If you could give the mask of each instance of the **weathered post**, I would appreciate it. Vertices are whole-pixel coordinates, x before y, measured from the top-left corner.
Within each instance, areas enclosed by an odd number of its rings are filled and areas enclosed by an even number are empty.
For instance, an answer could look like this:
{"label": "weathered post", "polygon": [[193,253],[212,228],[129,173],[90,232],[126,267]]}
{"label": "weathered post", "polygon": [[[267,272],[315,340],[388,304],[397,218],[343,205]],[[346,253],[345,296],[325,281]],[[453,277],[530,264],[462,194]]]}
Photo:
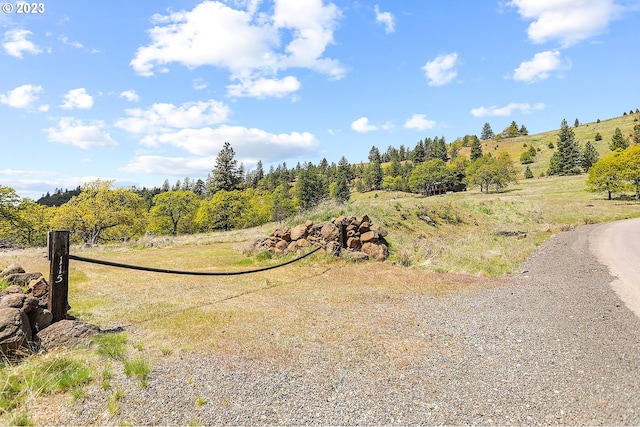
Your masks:
{"label": "weathered post", "polygon": [[68,307],[68,281],[69,259],[69,231],[58,230],[48,232],[48,252],[50,265],[48,307],[53,316],[53,323],[66,319]]}
{"label": "weathered post", "polygon": [[341,247],[346,249],[347,245],[347,232],[346,230],[347,224],[346,220],[343,219],[340,223],[340,235]]}

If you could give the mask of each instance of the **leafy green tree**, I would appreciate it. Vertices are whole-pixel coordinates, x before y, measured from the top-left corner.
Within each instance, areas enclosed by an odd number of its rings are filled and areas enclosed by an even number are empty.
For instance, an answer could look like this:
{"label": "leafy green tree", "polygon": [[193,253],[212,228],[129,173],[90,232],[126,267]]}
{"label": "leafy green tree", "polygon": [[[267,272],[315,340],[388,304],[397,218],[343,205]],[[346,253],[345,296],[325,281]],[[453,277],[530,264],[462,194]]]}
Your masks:
{"label": "leafy green tree", "polygon": [[508,186],[509,184],[517,182],[517,173],[512,160],[508,153],[502,151],[497,158],[493,158],[489,153],[485,155],[473,162],[467,169],[467,174],[465,179],[470,186],[479,186],[482,191],[489,192],[489,189],[492,185],[496,191],[500,191]]}
{"label": "leafy green tree", "polygon": [[624,137],[620,128],[616,127],[613,134],[611,138],[611,143],[610,141],[609,147],[611,151],[620,150],[625,150],[629,145],[629,141]]}
{"label": "leafy green tree", "polygon": [[488,140],[493,139],[494,135],[494,133],[492,129],[490,124],[488,122],[483,125],[483,126],[481,134],[480,139],[484,140]]}
{"label": "leafy green tree", "polygon": [[175,236],[178,232],[189,233],[193,231],[193,218],[200,205],[200,201],[195,193],[191,191],[180,190],[161,193],[155,196],[153,200],[153,206],[150,210],[149,215],[149,231],[160,234],[171,234]]}
{"label": "leafy green tree", "polygon": [[14,189],[12,188],[0,185],[0,221],[4,222],[8,222],[15,219],[17,216],[17,207],[20,202],[20,198]]}
{"label": "leafy green tree", "polygon": [[530,179],[534,177],[534,176],[529,166],[527,166],[524,172],[524,178],[526,179]]}
{"label": "leafy green tree", "polygon": [[591,167],[599,160],[599,154],[598,152],[589,140],[585,145],[583,149],[582,162],[581,166],[587,173]]}
{"label": "leafy green tree", "polygon": [[510,125],[502,131],[502,136],[505,138],[512,138],[520,135],[520,132],[516,122],[512,121]]}
{"label": "leafy green tree", "polygon": [[17,218],[13,225],[13,228],[20,242],[29,246],[46,246],[48,233],[51,228],[51,218],[53,209],[39,204],[28,198],[23,198],[17,209]]}
{"label": "leafy green tree", "polygon": [[575,139],[574,131],[568,126],[567,122],[564,118],[561,123],[561,127],[558,135],[557,146],[557,150],[552,157],[547,175],[567,175],[578,174],[582,172],[581,166],[582,160],[582,152],[578,143]]}
{"label": "leafy green tree", "polygon": [[289,186],[286,182],[277,186],[272,193],[272,197],[271,220],[276,221],[281,221],[286,218],[295,214],[298,209],[297,200],[292,197]]}
{"label": "leafy green tree", "polygon": [[196,213],[193,221],[200,231],[224,230],[228,231],[232,229],[241,228],[243,223],[242,213],[246,206],[246,199],[242,191],[236,190],[231,191],[219,190],[207,201],[202,203]]}
{"label": "leafy green tree", "polygon": [[601,192],[606,191],[608,194],[608,199],[612,200],[612,194],[622,191],[625,185],[623,175],[623,165],[620,158],[622,151],[614,151],[596,162],[588,171],[587,187],[588,191],[595,192]]}
{"label": "leafy green tree", "polygon": [[620,157],[622,165],[622,177],[635,192],[635,196],[636,200],[640,200],[640,145],[634,145],[623,151]]}
{"label": "leafy green tree", "polygon": [[121,188],[112,189],[113,181],[96,180],[89,183],[85,183],[80,194],[58,208],[53,219],[54,226],[70,230],[72,239],[91,245],[95,245],[101,241],[107,241],[136,236],[143,233],[147,225],[147,212],[145,203],[142,197],[127,189]]}
{"label": "leafy green tree", "polygon": [[238,189],[243,179],[241,170],[235,157],[235,153],[229,142],[225,142],[223,147],[216,158],[216,162],[211,175],[207,183],[207,192],[210,197],[216,192],[222,190],[229,192]]}
{"label": "leafy green tree", "polygon": [[534,160],[532,156],[531,155],[530,151],[524,151],[520,156],[520,160],[521,164],[529,164],[534,162]]}
{"label": "leafy green tree", "polygon": [[410,190],[416,193],[424,192],[429,195],[438,187],[446,187],[452,184],[455,180],[454,174],[451,168],[448,167],[442,159],[432,159],[414,168],[408,181]]}
{"label": "leafy green tree", "polygon": [[483,156],[481,143],[479,139],[474,139],[471,146],[470,158],[471,162],[475,161]]}

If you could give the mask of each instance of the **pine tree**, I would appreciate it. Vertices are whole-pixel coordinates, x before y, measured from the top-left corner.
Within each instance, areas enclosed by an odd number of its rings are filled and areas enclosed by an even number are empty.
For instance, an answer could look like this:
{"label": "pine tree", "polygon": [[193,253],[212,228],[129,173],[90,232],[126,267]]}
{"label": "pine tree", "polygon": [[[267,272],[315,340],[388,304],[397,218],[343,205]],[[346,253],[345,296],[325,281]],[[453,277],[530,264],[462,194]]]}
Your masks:
{"label": "pine tree", "polygon": [[628,140],[624,137],[620,128],[616,127],[616,128],[610,142],[609,147],[611,151],[619,150],[624,150],[628,148],[629,144]]}
{"label": "pine tree", "polygon": [[340,203],[344,203],[350,200],[350,191],[348,186],[347,181],[344,175],[339,175],[334,191],[334,199]]}
{"label": "pine tree", "polygon": [[483,140],[488,140],[493,139],[494,135],[494,133],[489,123],[488,122],[484,124],[480,138]]}
{"label": "pine tree", "polygon": [[234,159],[235,153],[229,142],[225,142],[223,148],[219,153],[216,159],[216,163],[213,169],[212,174],[207,183],[207,192],[211,195],[220,190],[231,191],[236,190],[242,181],[242,173],[237,161]]}
{"label": "pine tree", "polygon": [[568,175],[581,173],[582,153],[579,145],[575,138],[574,132],[568,125],[566,119],[562,119],[561,126],[558,136],[557,150],[552,157],[547,175]]}
{"label": "pine tree", "polygon": [[482,148],[480,140],[476,138],[472,143],[471,147],[470,158],[472,162],[479,158],[481,158],[483,154],[482,152]]}
{"label": "pine tree", "polygon": [[372,146],[371,150],[369,151],[368,160],[372,163],[378,161],[376,162],[381,162],[381,155],[379,150],[376,146]]}
{"label": "pine tree", "polygon": [[527,136],[528,134],[528,129],[524,126],[526,125],[521,125],[519,132],[519,135],[523,136]]}
{"label": "pine tree", "polygon": [[529,179],[533,178],[533,174],[529,166],[527,166],[524,173],[524,177],[527,179]]}
{"label": "pine tree", "polygon": [[425,160],[425,146],[422,140],[420,140],[416,145],[413,151],[413,156],[412,161],[417,165],[423,163]]}
{"label": "pine tree", "polygon": [[582,167],[587,173],[591,167],[599,160],[599,154],[593,145],[589,140],[585,145],[583,150],[582,157]]}
{"label": "pine tree", "polygon": [[633,126],[632,133],[631,132],[630,138],[633,144],[640,144],[640,124],[637,124]]}
{"label": "pine tree", "polygon": [[448,156],[446,142],[444,136],[440,138],[436,137],[433,143],[434,149],[433,158],[440,159],[446,162],[448,160]]}

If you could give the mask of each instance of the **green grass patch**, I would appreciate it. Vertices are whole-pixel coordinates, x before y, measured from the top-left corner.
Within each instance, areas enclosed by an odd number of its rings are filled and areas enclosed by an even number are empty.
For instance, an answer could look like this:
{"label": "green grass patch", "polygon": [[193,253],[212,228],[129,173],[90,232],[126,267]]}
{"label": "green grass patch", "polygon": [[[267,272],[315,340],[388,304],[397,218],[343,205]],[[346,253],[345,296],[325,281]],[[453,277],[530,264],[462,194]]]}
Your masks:
{"label": "green grass patch", "polygon": [[126,347],[127,341],[127,335],[123,333],[107,333],[105,334],[99,334],[93,337],[93,341],[97,346],[96,353],[103,356],[116,360],[124,360],[127,351]]}
{"label": "green grass patch", "polygon": [[148,383],[147,378],[151,371],[151,366],[148,361],[147,361],[141,357],[136,357],[131,359],[123,361],[125,375],[137,378],[139,381],[141,386],[145,388]]}

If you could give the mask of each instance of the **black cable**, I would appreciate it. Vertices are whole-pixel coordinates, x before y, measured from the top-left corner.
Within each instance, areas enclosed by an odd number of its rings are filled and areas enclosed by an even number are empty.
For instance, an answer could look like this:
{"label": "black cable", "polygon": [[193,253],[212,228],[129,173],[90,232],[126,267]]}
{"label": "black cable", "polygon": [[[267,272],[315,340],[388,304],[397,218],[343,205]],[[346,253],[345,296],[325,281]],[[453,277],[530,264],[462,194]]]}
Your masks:
{"label": "black cable", "polygon": [[247,274],[260,272],[282,267],[302,259],[322,249],[322,247],[318,247],[303,255],[283,263],[271,266],[250,270],[231,272],[198,272],[174,270],[164,269],[123,264],[109,261],[87,258],[69,254],[68,259],[73,260],[109,266],[145,271],[172,274],[206,276],[226,276]]}

